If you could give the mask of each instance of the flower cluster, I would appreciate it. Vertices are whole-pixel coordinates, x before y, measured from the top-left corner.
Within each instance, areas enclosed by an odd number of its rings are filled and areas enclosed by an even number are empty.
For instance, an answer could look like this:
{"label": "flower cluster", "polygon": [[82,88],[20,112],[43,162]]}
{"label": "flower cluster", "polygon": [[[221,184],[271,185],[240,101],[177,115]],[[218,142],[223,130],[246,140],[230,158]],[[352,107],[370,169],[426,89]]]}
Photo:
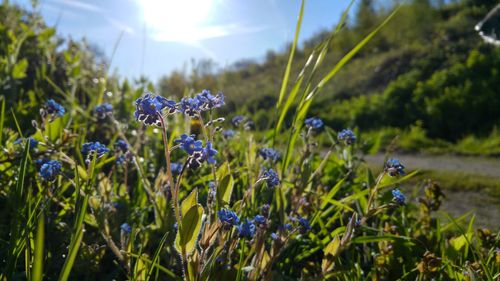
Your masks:
{"label": "flower cluster", "polygon": [[[65,111],[64,107],[56,102],[52,99],[49,99],[45,104],[44,108],[44,112],[47,114],[53,115],[54,116],[59,117],[64,115]],[[43,117],[46,114],[42,114]]]}
{"label": "flower cluster", "polygon": [[385,171],[392,177],[405,174],[405,170],[404,172],[405,167],[400,163],[398,159],[392,158],[390,158],[386,163],[385,167]]}
{"label": "flower cluster", "polygon": [[94,112],[96,115],[98,119],[103,119],[112,114],[113,107],[111,104],[107,103],[103,103],[103,104],[98,105],[94,108]]}
{"label": "flower cluster", "polygon": [[234,211],[229,210],[225,209],[220,209],[222,210],[218,211],[218,217],[223,226],[234,226],[239,224],[240,220],[239,218]]}
{"label": "flower cluster", "polygon": [[256,231],[256,227],[253,220],[246,218],[242,223],[237,226],[238,234],[240,238],[245,238],[252,239],[254,236]]}
{"label": "flower cluster", "polygon": [[396,188],[392,190],[393,199],[396,203],[400,205],[404,205],[405,203],[406,198],[405,195],[398,189]]}
{"label": "flower cluster", "polygon": [[258,154],[265,160],[269,160],[274,163],[281,159],[281,155],[277,150],[270,148],[261,148],[260,150],[259,148]]}
{"label": "flower cluster", "polygon": [[43,180],[48,181],[54,181],[57,175],[61,174],[62,167],[61,163],[59,161],[55,160],[40,159],[35,161],[35,163],[39,168],[39,173]]}
{"label": "flower cluster", "polygon": [[182,98],[178,106],[178,110],[187,115],[191,117],[197,116],[201,111],[206,111],[221,107],[225,104],[224,99],[224,95],[221,93],[216,94],[215,96],[211,94],[211,92],[207,90],[204,90],[193,98]]}
{"label": "flower cluster", "polygon": [[280,180],[278,175],[273,169],[269,169],[263,168],[261,172],[261,178],[265,180],[269,188],[273,188],[279,185],[280,184]]}
{"label": "flower cluster", "polygon": [[312,118],[307,118],[305,121],[305,126],[309,128],[317,130],[322,128],[324,124],[322,120],[318,118],[314,117],[310,117]]}
{"label": "flower cluster", "polygon": [[99,158],[110,152],[110,151],[105,145],[100,143],[101,142],[90,142],[83,144],[81,151],[82,155],[86,155],[88,161],[94,154],[98,158]]}
{"label": "flower cluster", "polygon": [[176,110],[176,103],[161,96],[157,96],[152,94],[147,94],[143,97],[139,98],[135,101],[136,110],[134,114],[136,119],[137,120],[144,123],[146,125],[152,125],[161,126],[161,115],[164,109],[168,109],[168,113],[174,113]]}
{"label": "flower cluster", "polygon": [[229,129],[227,130],[226,130],[222,132],[222,136],[226,139],[229,139],[235,136],[235,131],[230,129]]}
{"label": "flower cluster", "polygon": [[355,142],[357,138],[353,131],[349,129],[343,129],[338,135],[338,140],[343,142],[347,145],[350,145]]}
{"label": "flower cluster", "polygon": [[308,232],[312,229],[308,220],[302,217],[299,217],[295,219],[297,221],[298,225],[299,232],[302,234],[304,234]]}
{"label": "flower cluster", "polygon": [[124,140],[120,139],[116,141],[113,146],[116,154],[118,155],[116,160],[116,164],[119,165],[123,165],[126,161],[131,159],[132,158],[132,154],[129,153],[128,149],[128,145]]}
{"label": "flower cluster", "polygon": [[211,142],[207,142],[206,146],[204,148],[202,140],[195,140],[194,135],[189,136],[185,134],[182,134],[180,139],[175,140],[174,143],[178,144],[182,150],[188,153],[187,166],[191,168],[197,168],[201,165],[203,161],[207,161],[210,164],[214,164],[217,162],[214,158],[218,153],[218,151],[214,149]]}

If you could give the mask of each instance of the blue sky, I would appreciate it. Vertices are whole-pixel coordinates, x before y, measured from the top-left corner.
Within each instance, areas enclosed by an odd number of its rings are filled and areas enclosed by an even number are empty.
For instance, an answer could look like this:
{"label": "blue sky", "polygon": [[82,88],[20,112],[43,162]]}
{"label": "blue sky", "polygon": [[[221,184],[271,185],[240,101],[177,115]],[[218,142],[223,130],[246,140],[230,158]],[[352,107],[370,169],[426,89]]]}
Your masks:
{"label": "blue sky", "polygon": [[[292,41],[300,6],[300,0],[70,0],[39,0],[39,9],[49,26],[57,25],[58,34],[78,39],[85,37],[88,41],[97,46],[110,58],[117,39],[123,34],[110,67],[117,70],[119,74],[131,78],[135,78],[142,74],[156,81],[161,75],[188,67],[191,59],[211,58],[222,69],[241,59],[262,59],[268,50],[283,50],[286,42]],[[302,40],[308,38],[323,28],[329,28],[337,22],[342,12],[349,4],[349,0],[308,0],[306,6],[301,35]],[[32,10],[30,0],[17,0],[13,2]]]}

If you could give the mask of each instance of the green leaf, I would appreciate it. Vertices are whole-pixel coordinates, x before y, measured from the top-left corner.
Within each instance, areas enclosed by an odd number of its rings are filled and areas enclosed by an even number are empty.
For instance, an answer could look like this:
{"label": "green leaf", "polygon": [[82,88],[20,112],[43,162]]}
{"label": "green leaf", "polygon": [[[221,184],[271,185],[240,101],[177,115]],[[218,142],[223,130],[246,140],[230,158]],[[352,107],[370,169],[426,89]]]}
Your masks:
{"label": "green leaf", "polygon": [[12,75],[13,79],[21,79],[26,77],[26,72],[28,65],[28,60],[25,58],[15,64],[12,70]]}
{"label": "green leaf", "polygon": [[59,117],[60,118],[57,118],[51,122],[47,122],[45,132],[46,130],[46,135],[51,142],[54,143],[58,140],[62,133],[63,125],[63,118]]}
{"label": "green leaf", "polygon": [[198,194],[197,189],[195,189],[182,201],[181,206],[181,214],[187,214],[188,211],[199,202],[197,202]]}
{"label": "green leaf", "polygon": [[233,188],[234,184],[234,180],[232,176],[233,175],[228,174],[220,181],[218,186],[217,189],[217,193],[216,193],[218,205],[220,207],[224,206],[229,205]]}
{"label": "green leaf", "polygon": [[35,248],[35,253],[33,259],[33,263],[32,280],[37,281],[41,281],[43,276],[44,249],[44,236],[45,230],[44,215],[43,210],[39,215],[38,219],[38,223],[36,236],[34,248]]}
{"label": "green leaf", "polygon": [[202,216],[204,212],[203,208],[200,204],[196,204],[196,205],[190,208],[183,216],[181,224],[181,228],[179,226],[178,237],[175,239],[178,240],[178,244],[183,252],[187,254],[191,253],[195,248],[197,238],[201,228],[202,222]]}

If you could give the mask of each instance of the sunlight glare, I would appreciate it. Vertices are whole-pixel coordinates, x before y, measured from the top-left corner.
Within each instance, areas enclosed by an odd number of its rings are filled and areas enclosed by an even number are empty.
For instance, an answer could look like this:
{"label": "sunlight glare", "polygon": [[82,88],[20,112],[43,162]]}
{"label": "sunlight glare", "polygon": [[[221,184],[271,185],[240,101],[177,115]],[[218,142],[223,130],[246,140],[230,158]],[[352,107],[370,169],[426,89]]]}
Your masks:
{"label": "sunlight glare", "polygon": [[153,38],[157,37],[165,40],[165,37],[168,41],[189,42],[197,41],[197,36],[203,28],[209,15],[213,5],[213,0],[139,0],[142,9],[144,20],[148,28],[152,33]]}

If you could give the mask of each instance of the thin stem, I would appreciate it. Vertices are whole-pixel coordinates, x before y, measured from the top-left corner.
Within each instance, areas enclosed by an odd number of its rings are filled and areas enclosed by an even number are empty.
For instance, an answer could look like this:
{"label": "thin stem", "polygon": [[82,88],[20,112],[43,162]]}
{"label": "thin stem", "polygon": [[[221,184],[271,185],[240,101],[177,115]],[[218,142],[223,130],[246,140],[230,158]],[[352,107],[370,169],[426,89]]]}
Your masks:
{"label": "thin stem", "polygon": [[370,195],[367,206],[366,213],[368,213],[369,212],[371,208],[372,202],[378,190],[378,187],[383,177],[385,176],[386,172],[384,171],[385,172],[381,173],[377,179],[376,183],[374,187],[370,193]]}

